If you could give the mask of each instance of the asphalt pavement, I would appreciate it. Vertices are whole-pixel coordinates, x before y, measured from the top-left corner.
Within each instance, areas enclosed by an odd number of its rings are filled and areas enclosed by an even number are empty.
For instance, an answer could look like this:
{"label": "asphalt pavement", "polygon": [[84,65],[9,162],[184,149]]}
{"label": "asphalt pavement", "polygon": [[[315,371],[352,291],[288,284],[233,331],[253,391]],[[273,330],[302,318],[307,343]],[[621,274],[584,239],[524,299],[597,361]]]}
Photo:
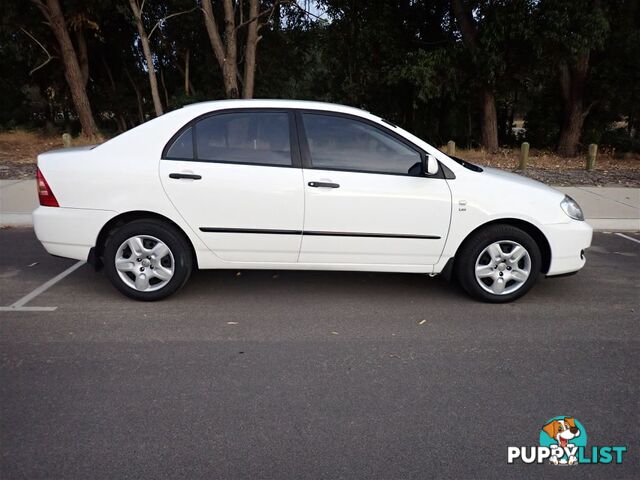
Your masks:
{"label": "asphalt pavement", "polygon": [[[77,262],[48,256],[29,229],[0,229],[0,306],[7,307],[37,290],[23,306],[43,310],[0,310],[0,479],[140,479],[144,478],[231,479],[346,478],[350,479],[509,478],[569,477],[576,478],[640,478],[640,413],[640,234],[595,233],[585,269],[573,277],[540,280],[531,292],[515,303],[500,305],[477,303],[448,282],[419,275],[336,272],[197,271],[183,290],[163,302],[141,304],[121,296],[102,275],[84,264],[39,294],[39,288]],[[558,414],[576,417],[587,430],[589,445],[627,445],[623,464],[566,466],[507,464],[507,446],[538,446],[541,425]]]}

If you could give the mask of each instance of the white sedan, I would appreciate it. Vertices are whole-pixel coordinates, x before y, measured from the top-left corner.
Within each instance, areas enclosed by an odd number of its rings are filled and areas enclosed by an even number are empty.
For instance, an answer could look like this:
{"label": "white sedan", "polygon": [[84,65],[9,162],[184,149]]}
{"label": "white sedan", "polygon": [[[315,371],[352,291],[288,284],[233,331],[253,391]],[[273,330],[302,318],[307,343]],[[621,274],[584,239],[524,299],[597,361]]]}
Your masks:
{"label": "white sedan", "polygon": [[159,300],[183,287],[193,269],[277,269],[400,272],[454,276],[469,294],[488,302],[506,302],[524,295],[540,275],[557,276],[576,272],[585,265],[584,250],[590,246],[592,231],[575,201],[552,188],[520,176],[488,168],[482,168],[447,155],[404,130],[368,112],[340,105],[302,101],[236,100],[194,104],[158,117],[98,146],[58,150],[38,155],[38,189],[40,205],[33,214],[36,235],[50,254],[91,262],[102,268],[118,290],[137,300]]}

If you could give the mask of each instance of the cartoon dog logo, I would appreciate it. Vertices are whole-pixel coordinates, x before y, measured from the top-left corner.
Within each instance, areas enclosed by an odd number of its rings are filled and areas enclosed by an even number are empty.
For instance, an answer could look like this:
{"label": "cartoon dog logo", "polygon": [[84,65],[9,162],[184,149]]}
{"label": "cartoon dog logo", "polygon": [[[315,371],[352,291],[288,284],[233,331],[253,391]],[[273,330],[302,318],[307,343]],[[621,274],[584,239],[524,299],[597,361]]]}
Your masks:
{"label": "cartoon dog logo", "polygon": [[[582,434],[577,426],[573,417],[566,417],[552,420],[541,428],[546,434],[557,442],[557,446],[561,447],[563,452],[566,452],[565,448],[573,449],[576,447],[571,441]],[[549,458],[551,463],[557,465],[576,465],[578,461],[575,455],[568,455],[564,453],[560,455],[553,455]]]}

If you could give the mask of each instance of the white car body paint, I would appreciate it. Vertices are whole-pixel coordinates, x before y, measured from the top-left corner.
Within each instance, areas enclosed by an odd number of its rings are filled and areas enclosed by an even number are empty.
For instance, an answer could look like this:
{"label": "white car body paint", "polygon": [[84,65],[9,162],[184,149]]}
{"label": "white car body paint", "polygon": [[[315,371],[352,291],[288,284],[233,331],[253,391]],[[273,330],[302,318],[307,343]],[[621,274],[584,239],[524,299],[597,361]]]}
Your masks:
{"label": "white car body paint", "polygon": [[[477,172],[465,168],[431,145],[367,112],[344,106],[313,102],[270,100],[234,100],[198,103],[171,112],[124,133],[96,147],[84,147],[47,152],[38,156],[38,165],[61,207],[38,207],[33,214],[36,235],[50,253],[85,261],[107,221],[127,212],[150,212],[171,219],[187,236],[193,245],[199,268],[345,270],[429,273],[440,273],[472,231],[492,221],[517,220],[535,226],[549,242],[551,257],[548,276],[578,271],[586,263],[580,252],[590,246],[592,229],[586,222],[570,219],[559,206],[565,195],[536,181],[490,168]],[[207,113],[238,108],[304,109],[344,113],[370,121],[401,136],[446,166],[457,177],[452,180],[366,173],[170,160],[160,160],[166,143],[188,122]],[[297,233],[286,234],[201,232],[199,227],[251,229],[275,229]],[[325,231],[388,234],[388,237],[326,236],[304,236],[302,232]],[[308,181],[327,181],[341,184],[340,189],[308,188]],[[168,179],[171,172],[201,174],[203,180]],[[439,237],[435,238],[395,238],[393,234]]]}

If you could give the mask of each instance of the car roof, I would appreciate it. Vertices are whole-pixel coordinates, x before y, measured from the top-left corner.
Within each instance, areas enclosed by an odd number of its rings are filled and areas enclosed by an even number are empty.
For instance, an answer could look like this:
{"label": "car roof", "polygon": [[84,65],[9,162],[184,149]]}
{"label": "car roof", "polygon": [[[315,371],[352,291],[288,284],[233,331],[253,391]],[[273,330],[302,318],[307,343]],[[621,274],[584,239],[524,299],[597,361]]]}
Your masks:
{"label": "car roof", "polygon": [[205,108],[211,110],[238,108],[291,108],[340,112],[356,114],[361,116],[370,112],[353,107],[326,102],[299,100],[265,99],[233,99],[231,100],[220,100],[200,102],[186,105],[182,108],[196,108],[200,109]]}

